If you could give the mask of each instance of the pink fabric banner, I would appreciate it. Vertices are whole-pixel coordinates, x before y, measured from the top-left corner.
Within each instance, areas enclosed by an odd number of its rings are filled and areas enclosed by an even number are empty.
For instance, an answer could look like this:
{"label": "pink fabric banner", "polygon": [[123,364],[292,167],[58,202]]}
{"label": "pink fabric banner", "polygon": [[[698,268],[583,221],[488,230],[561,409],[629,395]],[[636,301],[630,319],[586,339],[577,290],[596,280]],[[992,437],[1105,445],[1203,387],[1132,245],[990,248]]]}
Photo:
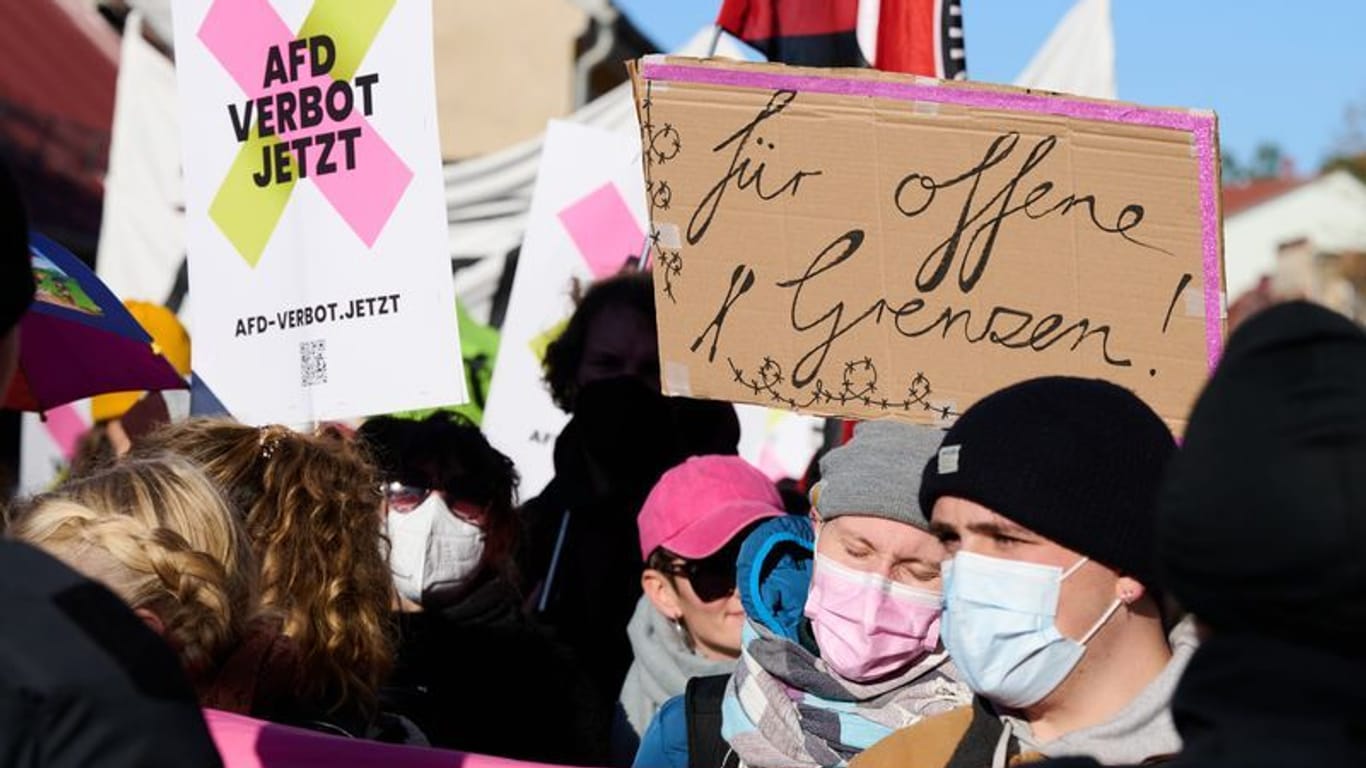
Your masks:
{"label": "pink fabric banner", "polygon": [[453,751],[394,745],[335,736],[284,726],[218,710],[206,709],[204,713],[207,724],[226,768],[340,768],[344,766],[384,766],[388,768],[555,768],[539,764]]}

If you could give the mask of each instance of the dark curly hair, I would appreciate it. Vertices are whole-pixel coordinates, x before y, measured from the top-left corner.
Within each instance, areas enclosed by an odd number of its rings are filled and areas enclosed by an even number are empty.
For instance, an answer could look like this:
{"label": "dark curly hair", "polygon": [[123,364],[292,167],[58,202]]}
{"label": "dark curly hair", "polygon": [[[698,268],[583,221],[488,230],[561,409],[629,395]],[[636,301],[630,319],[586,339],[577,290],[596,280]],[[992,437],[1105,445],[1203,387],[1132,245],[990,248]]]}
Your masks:
{"label": "dark curly hair", "polygon": [[485,561],[511,584],[517,583],[513,563],[520,536],[519,520],[515,508],[519,478],[512,460],[491,446],[478,427],[457,414],[438,411],[419,421],[383,416],[370,419],[358,429],[357,438],[367,446],[385,480],[440,490],[452,501],[459,500],[473,503],[484,509]]}
{"label": "dark curly hair", "polygon": [[593,284],[576,301],[576,309],[564,330],[547,348],[544,361],[544,379],[557,406],[568,414],[573,412],[578,393],[578,376],[593,319],[605,308],[619,303],[638,310],[648,322],[651,333],[655,332],[656,325],[653,281],[648,272],[627,271]]}

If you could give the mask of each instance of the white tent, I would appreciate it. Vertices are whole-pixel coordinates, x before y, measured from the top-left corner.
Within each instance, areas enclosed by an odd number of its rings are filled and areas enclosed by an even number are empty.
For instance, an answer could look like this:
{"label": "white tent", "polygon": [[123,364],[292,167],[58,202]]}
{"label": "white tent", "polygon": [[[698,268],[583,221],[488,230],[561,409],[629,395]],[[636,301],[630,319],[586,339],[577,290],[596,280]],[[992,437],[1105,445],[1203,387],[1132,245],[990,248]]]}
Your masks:
{"label": "white tent", "polygon": [[1111,99],[1117,98],[1115,67],[1115,50],[1109,0],[1079,0],[1063,18],[1031,61],[1015,80],[1017,86],[1064,92],[1087,97]]}

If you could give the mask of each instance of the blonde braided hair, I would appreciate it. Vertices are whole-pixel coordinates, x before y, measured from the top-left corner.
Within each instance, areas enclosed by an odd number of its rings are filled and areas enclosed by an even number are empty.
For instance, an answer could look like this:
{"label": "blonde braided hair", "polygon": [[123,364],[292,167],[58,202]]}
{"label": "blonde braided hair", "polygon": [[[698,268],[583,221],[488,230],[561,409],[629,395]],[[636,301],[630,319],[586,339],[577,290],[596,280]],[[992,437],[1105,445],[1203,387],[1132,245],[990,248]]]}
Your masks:
{"label": "blonde braided hair", "polygon": [[226,503],[205,476],[189,462],[172,456],[122,462],[35,499],[11,521],[10,535],[44,549],[86,575],[105,584],[133,608],[154,615],[191,678],[213,668],[241,638],[244,625],[255,612],[254,563],[245,536]]}

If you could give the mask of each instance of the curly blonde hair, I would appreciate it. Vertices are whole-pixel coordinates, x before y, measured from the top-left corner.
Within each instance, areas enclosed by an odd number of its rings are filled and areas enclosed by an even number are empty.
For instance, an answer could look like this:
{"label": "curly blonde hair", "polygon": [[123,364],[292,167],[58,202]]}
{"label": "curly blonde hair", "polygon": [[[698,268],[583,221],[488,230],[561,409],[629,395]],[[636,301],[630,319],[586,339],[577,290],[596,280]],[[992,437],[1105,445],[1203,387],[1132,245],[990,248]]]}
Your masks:
{"label": "curly blonde hair", "polygon": [[9,535],[42,548],[88,576],[105,584],[133,608],[148,610],[162,625],[163,636],[176,651],[191,678],[214,668],[241,639],[244,627],[255,613],[255,563],[242,528],[214,485],[192,463],[177,457],[152,457],[117,464],[67,484],[15,511],[9,524]]}
{"label": "curly blonde hair", "polygon": [[385,554],[379,483],[374,467],[360,447],[334,430],[308,436],[278,425],[259,429],[224,420],[194,419],[164,428],[145,438],[135,452],[164,451],[183,455],[201,466],[244,517],[246,532],[260,564],[261,606],[282,616],[284,633],[293,639],[300,656],[301,693],[334,712],[353,706],[369,717],[378,710],[378,691],[392,667],[394,648],[390,612],[393,585]]}

